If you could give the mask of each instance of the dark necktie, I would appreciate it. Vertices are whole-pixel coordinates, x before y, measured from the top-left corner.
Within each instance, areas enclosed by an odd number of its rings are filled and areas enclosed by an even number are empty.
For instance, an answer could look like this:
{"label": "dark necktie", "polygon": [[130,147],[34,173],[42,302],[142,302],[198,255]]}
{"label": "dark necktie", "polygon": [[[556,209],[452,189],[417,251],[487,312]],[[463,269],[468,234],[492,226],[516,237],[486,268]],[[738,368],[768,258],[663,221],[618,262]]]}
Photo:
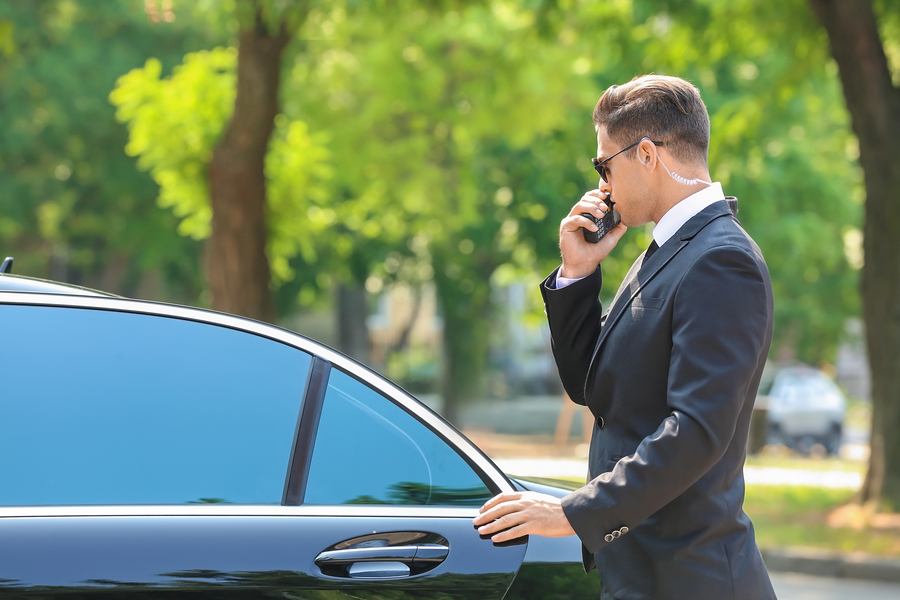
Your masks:
{"label": "dark necktie", "polygon": [[651,243],[647,250],[646,249],[644,260],[649,259],[656,251],[659,247],[655,239]]}

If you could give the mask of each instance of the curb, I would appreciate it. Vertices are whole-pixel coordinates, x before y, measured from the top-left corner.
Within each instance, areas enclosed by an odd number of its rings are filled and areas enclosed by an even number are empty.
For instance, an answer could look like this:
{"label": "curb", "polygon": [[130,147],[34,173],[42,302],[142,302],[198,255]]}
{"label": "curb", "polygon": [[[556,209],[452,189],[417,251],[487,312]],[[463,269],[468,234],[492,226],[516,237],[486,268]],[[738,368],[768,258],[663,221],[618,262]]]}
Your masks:
{"label": "curb", "polygon": [[823,577],[856,579],[900,583],[900,560],[859,553],[841,554],[823,550],[803,548],[788,548],[784,549],[761,549],[766,566],[770,571],[783,572],[792,572]]}

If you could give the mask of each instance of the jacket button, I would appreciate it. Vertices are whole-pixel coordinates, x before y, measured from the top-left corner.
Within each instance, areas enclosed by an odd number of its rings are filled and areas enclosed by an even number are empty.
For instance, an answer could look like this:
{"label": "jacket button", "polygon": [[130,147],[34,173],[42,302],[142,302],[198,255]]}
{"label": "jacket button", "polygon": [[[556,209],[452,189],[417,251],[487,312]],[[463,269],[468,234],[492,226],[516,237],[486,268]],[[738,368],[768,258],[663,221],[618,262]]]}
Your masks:
{"label": "jacket button", "polygon": [[606,534],[606,536],[604,538],[607,543],[611,543],[616,538],[611,534]]}
{"label": "jacket button", "polygon": [[623,526],[620,530],[621,534],[626,534],[629,532],[629,528],[627,526]]}
{"label": "jacket button", "polygon": [[598,428],[600,429],[604,428],[605,424],[604,420],[601,415],[596,418],[596,423]]}

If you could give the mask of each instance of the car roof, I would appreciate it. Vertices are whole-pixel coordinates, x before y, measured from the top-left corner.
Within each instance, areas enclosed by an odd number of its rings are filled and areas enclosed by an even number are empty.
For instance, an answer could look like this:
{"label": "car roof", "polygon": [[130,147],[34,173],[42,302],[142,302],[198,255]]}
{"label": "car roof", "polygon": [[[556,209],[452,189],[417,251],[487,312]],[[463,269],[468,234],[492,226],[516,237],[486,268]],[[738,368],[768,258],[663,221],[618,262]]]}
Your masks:
{"label": "car roof", "polygon": [[23,276],[0,273],[0,291],[35,293],[47,293],[84,296],[115,297],[115,295],[79,286]]}

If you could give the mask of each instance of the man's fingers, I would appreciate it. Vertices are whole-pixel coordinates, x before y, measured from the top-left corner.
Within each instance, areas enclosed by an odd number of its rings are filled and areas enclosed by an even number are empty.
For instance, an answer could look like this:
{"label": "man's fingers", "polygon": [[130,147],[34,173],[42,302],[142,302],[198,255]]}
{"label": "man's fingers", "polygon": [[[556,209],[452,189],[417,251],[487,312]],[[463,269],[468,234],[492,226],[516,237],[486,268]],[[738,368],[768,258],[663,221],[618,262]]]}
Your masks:
{"label": "man's fingers", "polygon": [[514,500],[501,503],[478,516],[474,521],[475,526],[483,526],[498,522],[512,513],[522,510],[522,506]]}
{"label": "man's fingers", "polygon": [[518,525],[491,536],[491,541],[495,543],[500,543],[522,537],[528,534],[524,525]]}
{"label": "man's fingers", "polygon": [[[593,195],[589,193],[584,196],[574,205],[569,214],[570,217],[580,215],[587,212],[599,218],[602,218],[608,207],[602,199],[606,195]],[[598,192],[596,189],[594,192]]]}
{"label": "man's fingers", "polygon": [[504,521],[505,515],[490,521],[478,527],[478,533],[481,535],[488,535],[496,533],[506,528],[508,525],[504,525]]}
{"label": "man's fingers", "polygon": [[571,535],[575,533],[565,516],[558,498],[532,492],[501,494],[485,504],[484,511],[473,521],[480,535],[490,535],[493,542],[501,542],[532,534],[556,537]]}
{"label": "man's fingers", "polygon": [[596,232],[598,229],[597,225],[592,221],[581,214],[588,211],[583,209],[583,211],[565,218],[561,223],[561,231],[565,231],[574,232],[579,230],[583,227]]}
{"label": "man's fingers", "polygon": [[483,514],[492,508],[504,502],[513,501],[517,500],[521,498],[521,493],[517,492],[502,493],[492,498],[481,507],[479,512]]}
{"label": "man's fingers", "polygon": [[599,189],[594,189],[587,192],[582,196],[582,200],[592,201],[601,200],[608,198],[607,192],[604,192]]}
{"label": "man's fingers", "polygon": [[620,240],[627,230],[627,226],[620,222],[616,227],[609,231],[606,237],[608,237],[616,243]]}
{"label": "man's fingers", "polygon": [[513,503],[507,503],[506,507],[509,511],[489,520],[486,524],[480,526],[478,529],[479,534],[486,535],[501,533],[507,530],[519,528],[528,520],[527,516],[524,512],[520,512],[518,506],[508,506]]}

